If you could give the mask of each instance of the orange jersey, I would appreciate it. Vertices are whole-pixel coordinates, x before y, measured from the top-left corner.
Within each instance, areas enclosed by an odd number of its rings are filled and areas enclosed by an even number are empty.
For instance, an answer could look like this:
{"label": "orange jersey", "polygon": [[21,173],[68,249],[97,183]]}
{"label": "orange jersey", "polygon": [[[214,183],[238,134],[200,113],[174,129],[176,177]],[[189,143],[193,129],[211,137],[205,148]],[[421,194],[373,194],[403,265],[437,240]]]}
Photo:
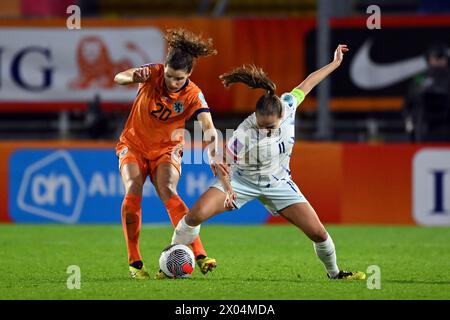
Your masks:
{"label": "orange jersey", "polygon": [[164,66],[161,64],[150,64],[145,66],[150,68],[150,78],[146,82],[139,85],[139,90],[132,107],[131,111],[120,138],[120,142],[137,151],[140,151],[144,157],[150,160],[156,159],[162,154],[170,152],[184,143],[184,137],[183,130],[185,127],[185,123],[192,115],[196,115],[201,112],[209,111],[207,104],[200,89],[191,81],[187,79],[186,83],[178,92],[171,93],[166,90],[164,82]]}

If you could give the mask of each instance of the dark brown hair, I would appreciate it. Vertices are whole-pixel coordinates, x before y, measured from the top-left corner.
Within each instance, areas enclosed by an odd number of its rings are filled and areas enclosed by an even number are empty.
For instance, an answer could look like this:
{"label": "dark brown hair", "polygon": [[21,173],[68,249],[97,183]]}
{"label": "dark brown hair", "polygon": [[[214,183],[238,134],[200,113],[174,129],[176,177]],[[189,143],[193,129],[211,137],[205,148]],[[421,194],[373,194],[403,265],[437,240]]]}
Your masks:
{"label": "dark brown hair", "polygon": [[201,56],[215,55],[218,52],[213,47],[211,38],[205,40],[201,37],[183,29],[168,29],[164,37],[168,44],[169,48],[165,64],[175,70],[184,70],[189,73],[191,72],[195,63],[195,59]]}
{"label": "dark brown hair", "polygon": [[253,65],[244,65],[235,69],[228,73],[223,74],[219,77],[222,81],[225,87],[229,87],[231,84],[240,82],[245,84],[251,88],[256,89],[260,88],[266,90],[266,94],[259,98],[256,105],[256,113],[264,116],[271,115],[276,115],[281,118],[282,114],[282,105],[280,99],[275,95],[276,88],[275,84],[262,69],[252,64]]}

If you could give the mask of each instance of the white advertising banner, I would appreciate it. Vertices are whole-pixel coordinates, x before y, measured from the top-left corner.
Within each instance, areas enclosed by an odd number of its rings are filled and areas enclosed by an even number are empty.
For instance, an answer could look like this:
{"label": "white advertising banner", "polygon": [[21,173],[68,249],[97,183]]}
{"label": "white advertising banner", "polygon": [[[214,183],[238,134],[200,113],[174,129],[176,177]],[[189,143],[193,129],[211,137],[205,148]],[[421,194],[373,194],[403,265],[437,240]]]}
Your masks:
{"label": "white advertising banner", "polygon": [[78,102],[91,100],[97,93],[103,102],[127,102],[133,100],[136,94],[136,86],[121,86],[114,84],[114,74],[129,68],[152,62],[158,63],[163,61],[165,53],[165,42],[161,30],[153,27],[137,28],[83,28],[79,30],[69,30],[65,28],[18,28],[2,27],[0,31],[0,102]]}
{"label": "white advertising banner", "polygon": [[415,154],[413,161],[413,215],[417,224],[431,226],[450,225],[450,150],[447,148],[424,148]]}

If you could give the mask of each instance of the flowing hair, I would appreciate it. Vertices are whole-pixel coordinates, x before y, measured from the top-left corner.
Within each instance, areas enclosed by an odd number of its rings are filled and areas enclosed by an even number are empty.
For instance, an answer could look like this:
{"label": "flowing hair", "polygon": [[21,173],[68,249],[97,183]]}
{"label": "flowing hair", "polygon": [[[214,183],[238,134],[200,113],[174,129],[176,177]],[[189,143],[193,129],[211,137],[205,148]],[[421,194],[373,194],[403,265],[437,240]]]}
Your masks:
{"label": "flowing hair", "polygon": [[180,28],[181,29],[167,29],[164,37],[168,44],[169,49],[166,59],[166,64],[175,70],[184,70],[187,72],[191,72],[195,63],[195,59],[201,56],[208,56],[217,54],[217,50],[214,50],[211,37],[205,40],[200,36],[190,32]]}
{"label": "flowing hair", "polygon": [[262,69],[252,64],[253,65],[244,65],[241,67],[236,68],[230,72],[223,74],[219,77],[225,87],[227,88],[234,83],[243,83],[253,89],[264,89],[267,93],[260,97],[256,105],[256,112],[261,115],[277,115],[278,117],[282,117],[282,105],[280,99],[275,95],[276,85],[267,75]]}
{"label": "flowing hair", "polygon": [[271,95],[275,94],[276,88],[275,84],[267,75],[262,69],[252,64],[253,65],[244,65],[235,69],[228,73],[222,74],[219,78],[223,81],[224,86],[228,88],[231,84],[240,82],[245,84],[251,88],[255,89],[259,88],[264,89]]}

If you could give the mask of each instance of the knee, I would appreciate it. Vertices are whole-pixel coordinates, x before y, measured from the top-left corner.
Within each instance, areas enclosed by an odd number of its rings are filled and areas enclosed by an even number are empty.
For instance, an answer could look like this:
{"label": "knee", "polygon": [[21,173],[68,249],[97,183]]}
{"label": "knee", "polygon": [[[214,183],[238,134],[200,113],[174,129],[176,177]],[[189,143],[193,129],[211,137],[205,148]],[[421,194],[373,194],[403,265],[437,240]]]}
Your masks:
{"label": "knee", "polygon": [[132,179],[125,181],[125,188],[126,194],[141,195],[142,193],[143,188],[143,184],[142,183]]}
{"label": "knee", "polygon": [[324,229],[320,229],[318,230],[317,230],[312,234],[309,236],[312,241],[317,243],[326,241],[328,238],[328,234],[326,230]]}
{"label": "knee", "polygon": [[185,217],[185,221],[189,226],[194,227],[200,225],[203,221],[202,222],[201,216],[199,216],[197,212],[189,212]]}
{"label": "knee", "polygon": [[164,202],[165,202],[172,198],[172,197],[177,195],[177,193],[176,188],[175,188],[170,184],[168,185],[166,185],[159,188],[159,192],[161,200]]}

